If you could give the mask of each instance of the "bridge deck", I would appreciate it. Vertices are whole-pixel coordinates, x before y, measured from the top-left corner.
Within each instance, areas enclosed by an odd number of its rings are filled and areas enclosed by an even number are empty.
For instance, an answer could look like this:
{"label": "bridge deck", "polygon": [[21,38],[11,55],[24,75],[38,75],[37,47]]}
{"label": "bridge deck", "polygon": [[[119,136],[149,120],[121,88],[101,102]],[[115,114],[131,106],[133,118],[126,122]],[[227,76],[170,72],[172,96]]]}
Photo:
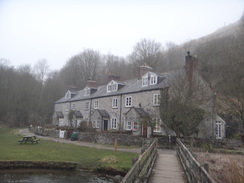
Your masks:
{"label": "bridge deck", "polygon": [[184,172],[181,166],[180,162],[176,153],[176,151],[170,150],[162,150],[158,149],[158,156],[155,163],[152,171],[150,176],[149,183],[185,183],[187,182],[186,179]]}

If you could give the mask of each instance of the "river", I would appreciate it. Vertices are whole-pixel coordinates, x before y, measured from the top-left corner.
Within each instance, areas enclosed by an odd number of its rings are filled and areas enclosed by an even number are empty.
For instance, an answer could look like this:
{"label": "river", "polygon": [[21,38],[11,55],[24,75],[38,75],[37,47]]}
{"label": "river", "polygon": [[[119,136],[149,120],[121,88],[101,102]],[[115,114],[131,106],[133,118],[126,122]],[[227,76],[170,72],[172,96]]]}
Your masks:
{"label": "river", "polygon": [[13,170],[9,171],[0,171],[0,182],[3,183],[112,183],[112,177],[110,176],[96,174],[89,172],[80,171],[76,171],[46,170]]}

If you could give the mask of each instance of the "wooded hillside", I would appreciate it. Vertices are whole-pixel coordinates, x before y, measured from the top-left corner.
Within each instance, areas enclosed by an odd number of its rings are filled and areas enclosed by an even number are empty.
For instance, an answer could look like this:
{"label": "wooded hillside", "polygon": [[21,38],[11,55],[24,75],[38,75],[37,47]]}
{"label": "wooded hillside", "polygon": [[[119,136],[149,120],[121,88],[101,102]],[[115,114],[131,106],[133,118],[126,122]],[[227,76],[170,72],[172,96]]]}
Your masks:
{"label": "wooded hillside", "polygon": [[178,69],[183,67],[185,63],[185,56],[187,51],[191,51],[191,55],[197,55],[199,63],[199,69],[202,75],[216,93],[216,108],[221,115],[226,119],[231,127],[231,133],[236,130],[237,121],[244,125],[244,16],[234,24],[225,27],[212,34],[196,40],[192,40],[182,45],[177,45],[171,42],[162,47],[162,44],[153,40],[143,39],[136,43],[130,55],[125,58],[116,56],[111,54],[107,55],[102,55],[97,51],[90,49],[85,49],[68,60],[61,70],[53,72],[48,70],[48,64],[46,60],[40,60],[33,67],[30,65],[24,65],[17,68],[10,66],[6,60],[0,58],[0,120],[6,124],[17,127],[27,125],[31,123],[42,124],[51,123],[54,104],[54,102],[63,96],[68,88],[73,87],[84,88],[88,79],[94,80],[99,84],[105,84],[108,80],[108,74],[115,74],[119,76],[121,80],[125,80],[133,78],[137,78],[138,67],[143,64],[147,64],[153,68],[155,72],[163,72]]}

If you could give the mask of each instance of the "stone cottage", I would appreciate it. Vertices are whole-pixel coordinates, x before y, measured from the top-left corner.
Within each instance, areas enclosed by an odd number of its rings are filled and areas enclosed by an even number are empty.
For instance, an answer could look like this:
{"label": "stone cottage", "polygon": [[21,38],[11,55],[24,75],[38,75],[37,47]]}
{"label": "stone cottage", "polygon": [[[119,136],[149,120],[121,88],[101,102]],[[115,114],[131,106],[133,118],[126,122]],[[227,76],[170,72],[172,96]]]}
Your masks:
{"label": "stone cottage", "polygon": [[[90,125],[98,131],[105,131],[109,130],[122,131],[131,131],[135,135],[141,135],[146,136],[150,135],[150,130],[147,124],[143,123],[143,119],[149,116],[153,118],[156,122],[156,126],[153,132],[164,135],[168,135],[169,131],[164,128],[163,121],[160,117],[159,109],[160,103],[160,97],[161,91],[170,87],[169,83],[173,80],[177,80],[178,73],[183,73],[190,82],[197,75],[197,59],[189,54],[186,57],[186,64],[185,68],[175,71],[160,73],[153,72],[151,67],[144,65],[139,68],[138,78],[125,81],[120,81],[118,76],[114,75],[109,75],[109,80],[106,85],[98,86],[95,81],[88,80],[85,88],[81,90],[77,90],[76,88],[72,88],[67,91],[64,97],[55,102],[53,118],[53,124],[60,126],[71,126],[78,127],[82,122]],[[199,125],[199,133],[195,135],[205,138],[206,137],[213,137],[213,135],[219,138],[225,138],[225,124],[223,120],[219,120],[219,117],[213,111],[209,110],[213,114],[202,123],[205,125]],[[212,129],[210,135],[203,132],[206,127],[208,131]],[[220,129],[221,133],[216,134]],[[175,133],[170,132],[172,136]],[[205,106],[210,109],[213,108]]]}

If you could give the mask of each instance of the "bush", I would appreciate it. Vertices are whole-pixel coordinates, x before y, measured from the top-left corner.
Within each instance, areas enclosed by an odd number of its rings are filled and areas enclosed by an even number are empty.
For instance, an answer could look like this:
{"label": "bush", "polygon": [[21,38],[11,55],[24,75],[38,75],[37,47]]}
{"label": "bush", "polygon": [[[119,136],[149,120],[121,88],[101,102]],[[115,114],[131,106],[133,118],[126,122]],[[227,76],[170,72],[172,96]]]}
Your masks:
{"label": "bush", "polygon": [[46,124],[45,123],[44,128],[52,129],[56,127],[55,126],[51,124]]}
{"label": "bush", "polygon": [[243,146],[244,144],[244,134],[240,134],[240,141],[241,139]]}
{"label": "bush", "polygon": [[96,129],[92,127],[91,121],[90,123],[89,121],[89,125],[87,121],[82,121],[77,128],[79,132],[96,132]]}
{"label": "bush", "polygon": [[213,144],[209,142],[206,142],[202,144],[202,147],[208,152],[213,152],[214,150]]}

